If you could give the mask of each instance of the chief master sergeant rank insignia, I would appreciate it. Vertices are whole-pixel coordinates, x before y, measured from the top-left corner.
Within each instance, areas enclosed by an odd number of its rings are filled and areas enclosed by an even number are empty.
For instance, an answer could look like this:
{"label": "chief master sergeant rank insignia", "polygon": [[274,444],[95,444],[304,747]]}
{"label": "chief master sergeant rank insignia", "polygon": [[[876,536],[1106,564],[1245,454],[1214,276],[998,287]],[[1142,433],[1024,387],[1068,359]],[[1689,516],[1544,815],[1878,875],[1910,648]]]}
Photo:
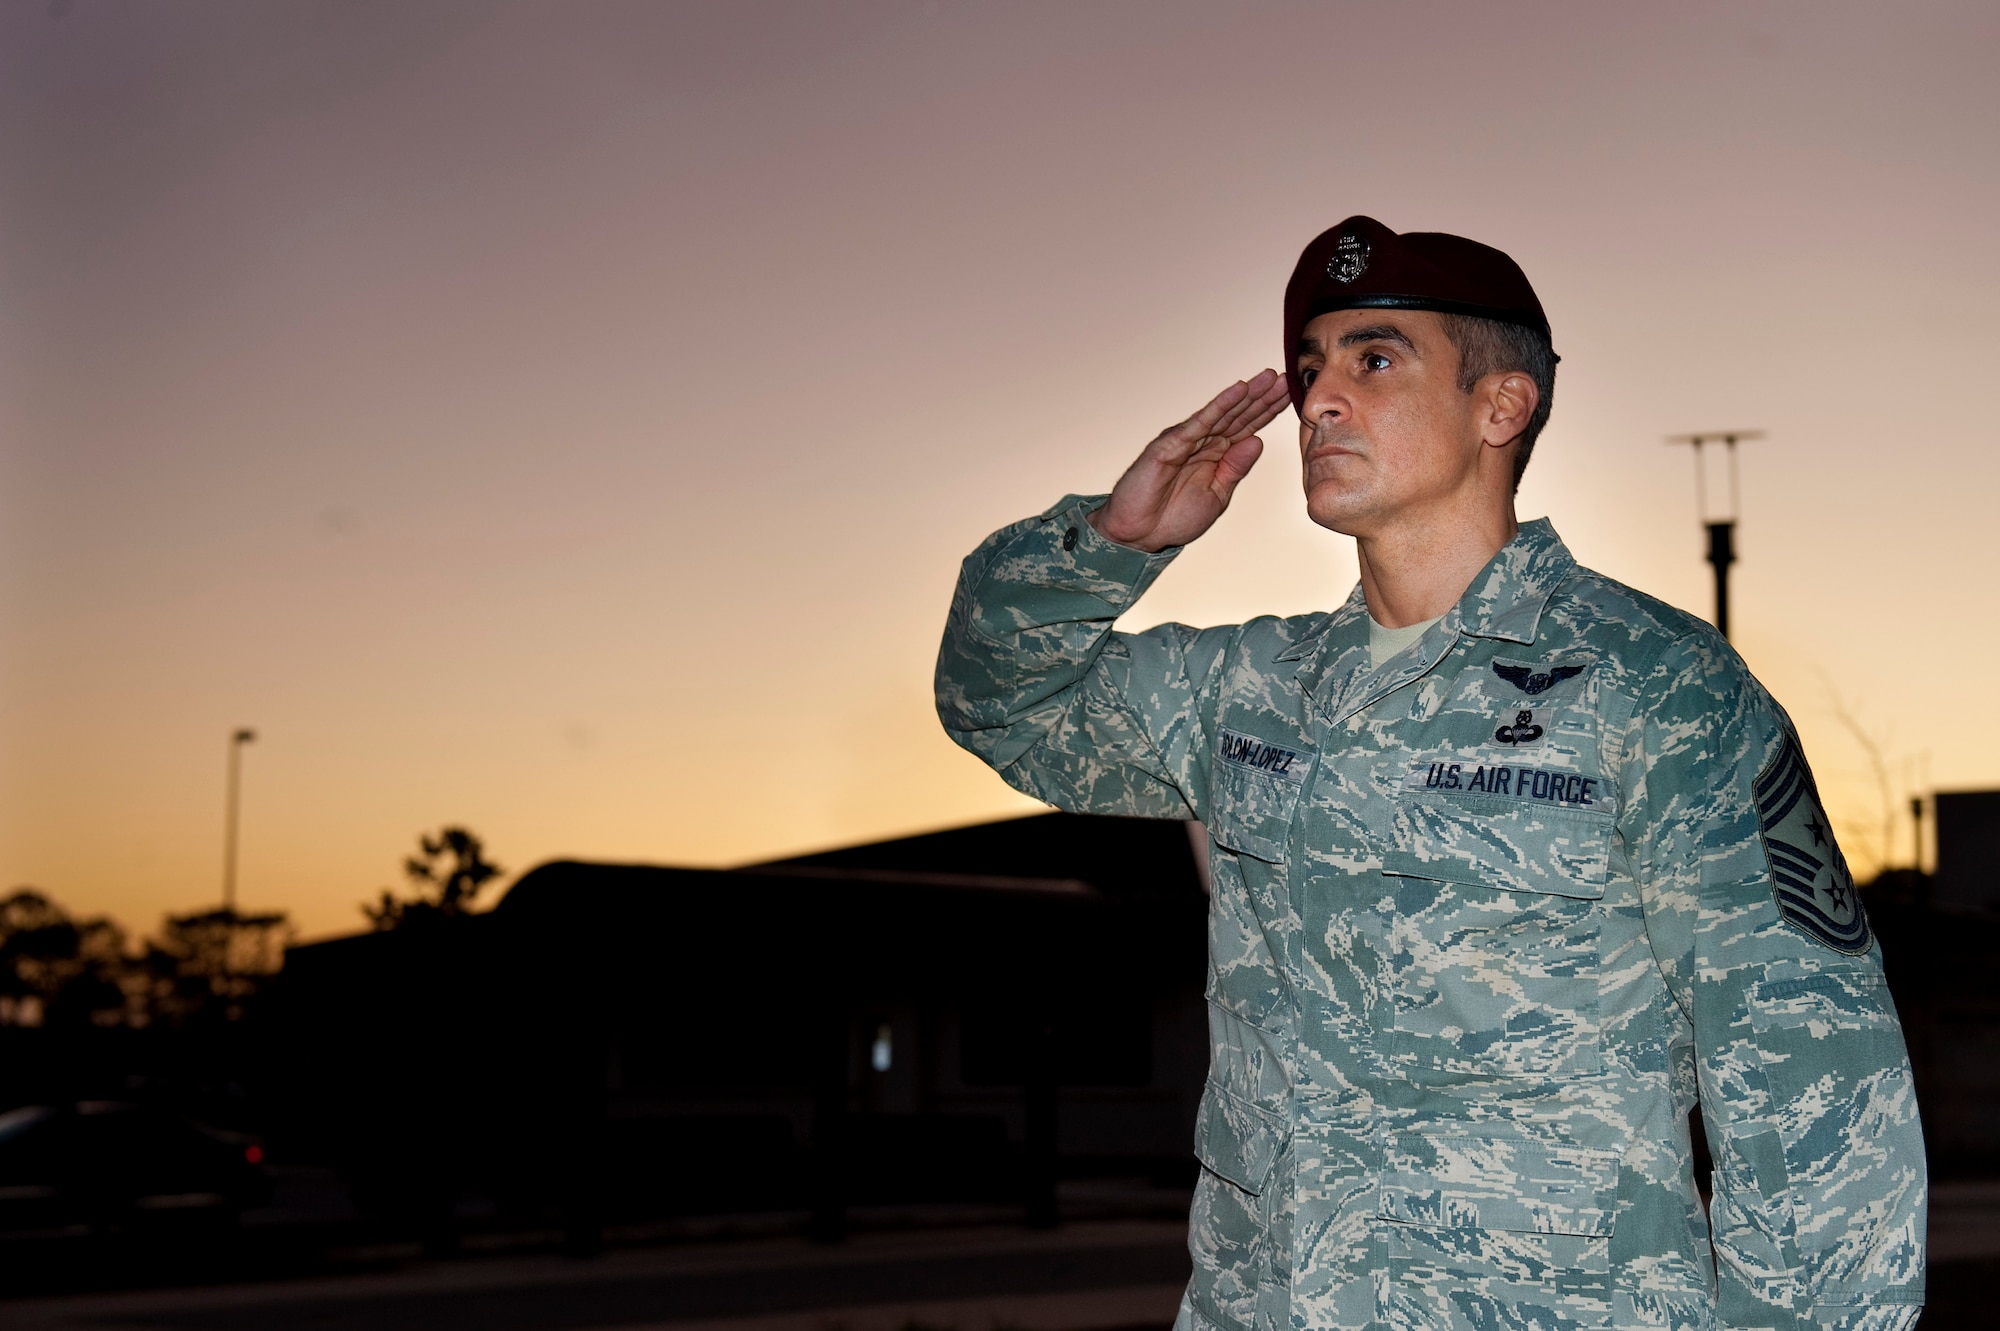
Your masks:
{"label": "chief master sergeant rank insignia", "polygon": [[1777,907],[1785,922],[1829,947],[1852,956],[1867,952],[1871,944],[1871,930],[1844,857],[1833,839],[1815,783],[1795,739],[1788,735],[1776,756],[1756,781],[1754,794]]}

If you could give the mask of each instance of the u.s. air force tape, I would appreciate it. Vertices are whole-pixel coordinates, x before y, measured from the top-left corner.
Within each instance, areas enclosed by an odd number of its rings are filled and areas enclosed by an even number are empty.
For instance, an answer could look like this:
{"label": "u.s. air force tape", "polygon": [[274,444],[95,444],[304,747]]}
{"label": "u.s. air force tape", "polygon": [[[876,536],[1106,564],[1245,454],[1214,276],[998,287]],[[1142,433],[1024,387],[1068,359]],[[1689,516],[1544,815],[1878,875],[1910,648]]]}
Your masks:
{"label": "u.s. air force tape", "polygon": [[1482,794],[1563,807],[1594,808],[1610,805],[1602,779],[1573,772],[1525,766],[1486,765],[1473,762],[1416,759],[1400,784],[1403,790],[1463,794]]}

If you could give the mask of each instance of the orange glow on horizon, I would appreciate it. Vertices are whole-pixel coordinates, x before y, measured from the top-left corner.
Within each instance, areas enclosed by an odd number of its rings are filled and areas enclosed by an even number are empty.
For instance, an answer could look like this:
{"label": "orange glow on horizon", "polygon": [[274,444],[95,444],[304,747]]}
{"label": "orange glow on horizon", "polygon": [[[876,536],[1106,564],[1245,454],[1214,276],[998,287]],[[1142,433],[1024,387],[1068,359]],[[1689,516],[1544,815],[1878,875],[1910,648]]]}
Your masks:
{"label": "orange glow on horizon", "polygon": [[[1987,583],[1999,470],[1988,401],[2000,88],[1984,69],[2000,13],[1972,4],[1867,11],[1528,7],[1502,28],[1471,3],[1381,12],[1292,6],[684,6],[110,7],[0,14],[0,542],[0,892],[22,883],[139,931],[221,894],[225,742],[243,725],[242,905],[290,911],[306,936],[352,930],[423,831],[464,824],[514,873],[551,858],[730,864],[1033,809],[945,739],[930,712],[930,664],[958,562],[987,532],[1072,492],[1105,490],[1142,443],[1229,380],[1276,361],[1281,287],[1302,243],[1346,213],[1468,234],[1510,250],[1537,284],[1564,356],[1553,417],[1522,492],[1522,516],[1548,515],[1584,562],[1701,615],[1710,608],[1689,456],[1665,436],[1732,423],[1769,431],[1743,447],[1737,645],[1798,721],[1857,872],[1908,858],[1907,790],[2000,785],[2000,636]],[[1352,549],[1304,519],[1287,414],[1233,511],[1128,618],[1209,623],[1336,604],[1354,579]],[[1317,28],[1341,23],[1337,72]]]}

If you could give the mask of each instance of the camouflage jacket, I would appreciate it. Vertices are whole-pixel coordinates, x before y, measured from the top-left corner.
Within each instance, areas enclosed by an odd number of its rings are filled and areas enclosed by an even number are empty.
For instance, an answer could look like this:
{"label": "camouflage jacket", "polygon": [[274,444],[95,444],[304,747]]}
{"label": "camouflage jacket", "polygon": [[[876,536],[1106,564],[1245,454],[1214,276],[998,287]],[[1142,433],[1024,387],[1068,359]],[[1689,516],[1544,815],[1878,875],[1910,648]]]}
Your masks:
{"label": "camouflage jacket", "polygon": [[[1922,1304],[1926,1170],[1906,1051],[1872,937],[1787,718],[1710,626],[1577,565],[1546,521],[1526,523],[1436,626],[1379,670],[1370,663],[1360,589],[1338,611],[1200,630],[1172,624],[1130,635],[1111,626],[1170,560],[1106,542],[1084,520],[1099,499],[1074,497],[990,537],[964,563],[937,667],[937,707],[950,734],[1018,788],[1064,810],[1201,820],[1210,833],[1210,1072],[1196,1124],[1201,1173],[1189,1229],[1195,1267],[1179,1331],[1280,1331],[1287,1328],[1908,1327]],[[1706,1212],[1692,1173],[1689,1114],[1699,1102],[1714,1166]]]}

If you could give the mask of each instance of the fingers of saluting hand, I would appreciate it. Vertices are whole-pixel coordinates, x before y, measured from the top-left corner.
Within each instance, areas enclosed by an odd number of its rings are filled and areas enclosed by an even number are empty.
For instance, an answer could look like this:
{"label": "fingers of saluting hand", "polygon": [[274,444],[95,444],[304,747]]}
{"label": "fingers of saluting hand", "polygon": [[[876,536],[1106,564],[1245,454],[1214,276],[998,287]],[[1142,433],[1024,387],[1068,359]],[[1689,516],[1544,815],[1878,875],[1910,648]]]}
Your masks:
{"label": "fingers of saluting hand", "polygon": [[1285,381],[1273,371],[1266,370],[1245,383],[1246,395],[1216,426],[1215,434],[1233,441],[1253,434],[1271,421],[1288,402],[1289,394]]}
{"label": "fingers of saluting hand", "polygon": [[1232,441],[1252,433],[1274,418],[1286,398],[1284,380],[1268,368],[1248,380],[1240,381],[1228,387],[1177,431],[1184,438],[1200,441],[1203,445],[1216,441]]}
{"label": "fingers of saluting hand", "polygon": [[1191,417],[1161,432],[1148,451],[1173,464],[1179,464],[1215,441],[1219,424],[1233,413],[1248,396],[1246,382],[1239,381],[1226,387]]}
{"label": "fingers of saluting hand", "polygon": [[1285,380],[1274,371],[1268,370],[1228,386],[1191,418],[1158,434],[1118,481],[1107,503],[1089,516],[1093,527],[1112,540],[1153,552],[1203,535],[1227,506],[1235,486],[1255,465],[1263,446],[1255,431],[1271,421],[1287,400]]}
{"label": "fingers of saluting hand", "polygon": [[1215,474],[1212,486],[1225,503],[1236,486],[1249,472],[1260,457],[1263,446],[1261,439],[1250,434],[1232,443],[1217,460]]}
{"label": "fingers of saluting hand", "polygon": [[1199,411],[1181,423],[1162,432],[1147,451],[1157,462],[1174,467],[1183,466],[1240,436],[1240,428],[1248,421],[1255,420],[1265,394],[1255,390],[1268,389],[1267,371],[1246,381],[1237,381],[1224,389]]}
{"label": "fingers of saluting hand", "polygon": [[1284,377],[1272,371],[1264,371],[1272,376],[1272,383],[1254,398],[1254,412],[1246,422],[1240,422],[1232,433],[1232,439],[1239,439],[1255,433],[1276,418],[1290,403],[1289,387]]}

